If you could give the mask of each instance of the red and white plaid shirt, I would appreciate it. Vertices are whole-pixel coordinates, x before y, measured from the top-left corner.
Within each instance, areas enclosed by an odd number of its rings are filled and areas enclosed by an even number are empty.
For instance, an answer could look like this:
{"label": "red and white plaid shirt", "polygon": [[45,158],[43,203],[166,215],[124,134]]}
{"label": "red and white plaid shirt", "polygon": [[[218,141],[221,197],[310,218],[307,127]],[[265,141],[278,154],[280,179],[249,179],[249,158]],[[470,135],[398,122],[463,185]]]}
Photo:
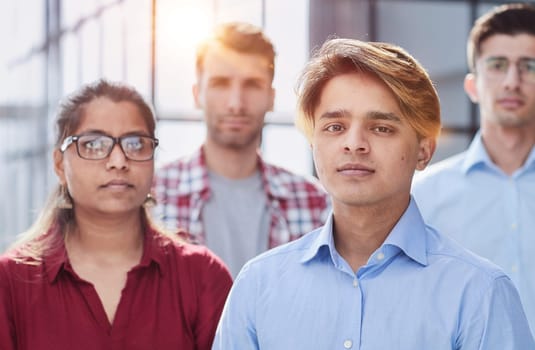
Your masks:
{"label": "red and white plaid shirt", "polygon": [[[315,178],[298,175],[290,172],[280,167],[265,163],[259,155],[258,160],[271,217],[268,244],[268,249],[295,239],[324,224],[330,210],[330,202],[327,194]],[[198,151],[188,157],[180,159],[166,165],[157,171],[154,180],[154,193],[158,203],[153,212],[155,220],[162,222],[168,229],[175,230],[182,229],[186,231],[192,241],[201,244],[205,243],[205,233],[202,218],[202,209],[211,196],[208,171],[202,146]]]}

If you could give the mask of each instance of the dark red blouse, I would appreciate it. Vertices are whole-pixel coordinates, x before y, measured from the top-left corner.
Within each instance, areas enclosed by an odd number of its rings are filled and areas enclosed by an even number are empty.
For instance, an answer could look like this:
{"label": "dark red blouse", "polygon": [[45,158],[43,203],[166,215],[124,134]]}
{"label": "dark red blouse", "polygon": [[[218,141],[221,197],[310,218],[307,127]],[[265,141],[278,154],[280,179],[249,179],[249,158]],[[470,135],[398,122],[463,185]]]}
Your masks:
{"label": "dark red blouse", "polygon": [[15,262],[7,256],[0,257],[0,350],[60,350],[65,349],[90,350],[125,350],[148,349],[167,350],[210,349],[217,324],[227,295],[232,283],[230,275],[222,261],[204,247],[173,242],[150,229],[145,234],[144,251],[141,263],[130,271],[112,325],[108,320],[100,300],[92,284],[81,279],[73,270],[66,255],[64,246],[45,258],[42,264],[35,266]]}

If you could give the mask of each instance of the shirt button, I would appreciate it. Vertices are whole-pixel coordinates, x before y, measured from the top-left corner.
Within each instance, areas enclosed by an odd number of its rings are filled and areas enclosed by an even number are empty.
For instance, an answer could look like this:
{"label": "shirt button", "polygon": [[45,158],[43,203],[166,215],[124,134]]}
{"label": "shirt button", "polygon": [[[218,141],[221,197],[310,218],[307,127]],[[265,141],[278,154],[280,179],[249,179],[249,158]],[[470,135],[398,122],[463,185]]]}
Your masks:
{"label": "shirt button", "polygon": [[511,272],[516,273],[518,271],[518,267],[516,264],[511,267]]}
{"label": "shirt button", "polygon": [[355,279],[353,281],[353,287],[356,287],[354,288],[358,287],[358,281],[359,280]]}
{"label": "shirt button", "polygon": [[511,228],[512,230],[516,230],[517,226],[517,224],[516,223],[512,223],[511,226]]}
{"label": "shirt button", "polygon": [[384,254],[385,253],[379,252],[376,257],[378,260],[383,260],[385,256]]}
{"label": "shirt button", "polygon": [[352,344],[353,345],[351,340],[345,340],[343,344],[344,348],[348,349],[352,348]]}

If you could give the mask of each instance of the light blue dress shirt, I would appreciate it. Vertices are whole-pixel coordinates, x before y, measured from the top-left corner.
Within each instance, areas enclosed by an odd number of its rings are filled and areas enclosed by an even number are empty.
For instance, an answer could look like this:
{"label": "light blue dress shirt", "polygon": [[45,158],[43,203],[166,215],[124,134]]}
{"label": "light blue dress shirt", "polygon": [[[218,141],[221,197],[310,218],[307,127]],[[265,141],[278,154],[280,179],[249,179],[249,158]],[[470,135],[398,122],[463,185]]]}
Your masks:
{"label": "light blue dress shirt", "polygon": [[467,248],[497,264],[509,275],[518,289],[532,332],[535,332],[535,146],[531,151],[523,167],[510,176],[502,172],[491,160],[484,147],[480,134],[478,132],[467,151],[438,163],[417,174],[414,181],[412,192],[426,222],[442,233],[450,236]]}
{"label": "light blue dress shirt", "polygon": [[295,241],[269,251],[248,262],[237,277],[226,304],[217,330],[213,350],[333,350],[338,349],[387,350],[443,350],[450,349],[477,350],[526,350],[535,348],[517,293],[510,279],[495,265],[468,252],[448,238],[425,226],[413,199],[409,207],[382,245],[372,254],[367,263],[355,273],[335,249],[332,231],[332,215],[324,226]]}

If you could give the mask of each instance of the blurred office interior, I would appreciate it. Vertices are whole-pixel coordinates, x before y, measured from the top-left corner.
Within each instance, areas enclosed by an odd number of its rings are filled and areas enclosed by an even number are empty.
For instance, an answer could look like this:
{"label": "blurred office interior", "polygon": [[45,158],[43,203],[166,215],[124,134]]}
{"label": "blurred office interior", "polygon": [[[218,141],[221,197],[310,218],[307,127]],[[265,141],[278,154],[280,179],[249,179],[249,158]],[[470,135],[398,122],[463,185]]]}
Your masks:
{"label": "blurred office interior", "polygon": [[274,86],[277,92],[275,108],[267,117],[261,152],[268,160],[300,173],[314,174],[309,147],[304,138],[293,126],[295,103],[294,89],[297,76],[313,49],[331,36],[350,37],[366,40],[393,42],[407,49],[427,68],[439,92],[442,104],[443,130],[434,162],[464,149],[478,126],[477,111],[465,95],[461,84],[466,73],[465,42],[474,18],[504,1],[448,0],[195,0],[0,0],[0,154],[0,249],[4,250],[18,234],[31,224],[56,181],[51,159],[55,111],[60,98],[82,85],[102,77],[112,80],[126,82],[134,86],[153,104],[159,120],[158,135],[161,141],[156,160],[157,166],[196,149],[202,141],[204,132],[201,114],[194,107],[190,89],[194,79],[194,56],[196,43],[217,23],[230,20],[248,21],[263,27],[276,46],[277,56]]}

